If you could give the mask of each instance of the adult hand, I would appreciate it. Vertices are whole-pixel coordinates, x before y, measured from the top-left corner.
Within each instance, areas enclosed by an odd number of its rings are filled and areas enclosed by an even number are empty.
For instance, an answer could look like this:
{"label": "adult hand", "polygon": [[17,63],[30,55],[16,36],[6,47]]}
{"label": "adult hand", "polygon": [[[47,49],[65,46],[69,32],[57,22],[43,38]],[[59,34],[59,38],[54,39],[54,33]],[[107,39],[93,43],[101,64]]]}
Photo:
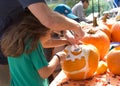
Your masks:
{"label": "adult hand", "polygon": [[81,26],[79,29],[74,30],[73,29],[75,38],[78,42],[78,39],[80,41],[83,36],[84,38],[85,33],[81,28]]}
{"label": "adult hand", "polygon": [[75,45],[75,44],[79,44],[80,39],[84,36],[84,32],[82,30],[73,32],[72,30],[67,30],[65,36],[68,41],[72,44]]}
{"label": "adult hand", "polygon": [[76,41],[73,31],[69,30],[66,30],[65,38],[72,44],[76,44]]}

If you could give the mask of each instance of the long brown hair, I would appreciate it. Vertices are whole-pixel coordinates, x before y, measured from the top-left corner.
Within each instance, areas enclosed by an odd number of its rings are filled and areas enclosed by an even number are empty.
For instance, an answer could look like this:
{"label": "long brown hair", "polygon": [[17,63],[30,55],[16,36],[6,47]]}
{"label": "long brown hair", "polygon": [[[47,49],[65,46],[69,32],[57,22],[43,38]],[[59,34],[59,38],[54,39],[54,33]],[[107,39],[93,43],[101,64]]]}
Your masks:
{"label": "long brown hair", "polygon": [[[1,40],[1,47],[2,51],[5,56],[15,56],[13,57],[21,55],[24,52],[29,53],[37,47],[38,43],[39,40],[41,36],[45,36],[49,29],[50,28],[47,28],[38,21],[33,15],[29,15],[29,16],[24,17],[22,21],[14,25],[13,25],[9,28],[7,30],[3,35],[2,39]],[[28,43],[30,40],[30,46],[29,50],[27,50],[25,49],[26,43]]]}

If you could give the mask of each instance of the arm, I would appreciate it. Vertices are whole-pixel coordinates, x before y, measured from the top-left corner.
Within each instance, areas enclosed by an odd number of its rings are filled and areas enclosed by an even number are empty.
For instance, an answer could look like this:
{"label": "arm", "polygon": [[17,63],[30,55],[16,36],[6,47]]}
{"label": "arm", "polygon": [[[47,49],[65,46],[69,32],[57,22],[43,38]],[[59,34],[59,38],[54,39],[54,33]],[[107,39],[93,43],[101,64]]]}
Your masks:
{"label": "arm", "polygon": [[86,21],[84,13],[84,12],[83,8],[84,10],[83,6],[79,5],[77,8],[77,14],[81,22],[82,21]]}
{"label": "arm", "polygon": [[38,18],[41,23],[50,28],[54,30],[63,30],[67,29],[65,30],[69,29],[73,29],[73,30],[77,28],[81,29],[80,28],[80,27],[76,21],[75,23],[75,21],[64,16],[58,13],[53,11],[44,3],[34,3],[36,4],[32,4],[28,6],[28,7],[33,14]]}
{"label": "arm", "polygon": [[41,45],[45,48],[50,48],[57,47],[69,44],[70,43],[66,40],[56,39],[51,39],[47,41],[43,44]]}
{"label": "arm", "polygon": [[67,30],[64,32],[63,33],[64,36],[62,38],[58,39],[51,38],[51,32],[48,32],[45,36],[40,38],[40,40],[42,44],[43,47],[46,48],[50,48],[62,46],[67,45],[71,43],[72,44],[73,43],[78,44],[79,40],[80,39],[75,39],[74,41],[75,36],[74,38],[74,32],[70,30]]}
{"label": "arm", "polygon": [[58,13],[53,11],[44,3],[35,3],[28,6],[28,7],[31,12],[38,18],[41,23],[47,27],[52,29],[53,30],[71,30],[69,29],[73,30],[78,37],[81,38],[83,37],[84,33],[81,28],[79,24],[78,22],[77,24],[77,22],[62,15]]}
{"label": "arm", "polygon": [[51,31],[49,31],[45,36],[41,37],[40,38],[41,43],[44,48],[50,48],[62,46],[68,44],[69,44],[68,40],[58,39],[51,38]]}
{"label": "arm", "polygon": [[[59,63],[59,60],[57,56],[55,55],[54,55],[51,61],[50,61],[48,66],[44,67],[39,70],[38,71],[39,75],[43,78],[48,78],[53,72]],[[56,54],[60,56],[60,62],[63,62],[64,61],[66,57],[66,53],[64,52],[59,52]]]}

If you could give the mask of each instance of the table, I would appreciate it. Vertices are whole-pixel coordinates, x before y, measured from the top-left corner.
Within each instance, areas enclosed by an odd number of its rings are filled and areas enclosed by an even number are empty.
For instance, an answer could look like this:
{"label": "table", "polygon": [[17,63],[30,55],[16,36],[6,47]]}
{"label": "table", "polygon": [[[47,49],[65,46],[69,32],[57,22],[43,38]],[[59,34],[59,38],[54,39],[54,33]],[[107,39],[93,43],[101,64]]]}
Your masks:
{"label": "table", "polygon": [[71,80],[68,78],[67,77],[64,73],[65,72],[61,71],[60,72],[50,84],[49,86],[120,86],[120,76],[112,74],[113,73],[107,72],[104,74],[100,75],[96,75],[93,77],[89,79],[85,80],[78,80],[80,81]]}

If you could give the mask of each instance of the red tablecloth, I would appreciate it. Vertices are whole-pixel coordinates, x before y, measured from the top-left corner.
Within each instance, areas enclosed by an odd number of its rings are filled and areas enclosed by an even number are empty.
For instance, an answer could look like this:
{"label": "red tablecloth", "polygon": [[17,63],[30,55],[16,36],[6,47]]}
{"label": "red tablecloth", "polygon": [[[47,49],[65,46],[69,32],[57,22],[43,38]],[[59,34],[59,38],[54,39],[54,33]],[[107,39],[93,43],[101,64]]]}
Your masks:
{"label": "red tablecloth", "polygon": [[62,70],[51,83],[49,86],[120,86],[120,76],[112,74],[113,73],[108,72],[102,75],[96,75],[92,78],[90,79],[77,81],[73,80],[71,80],[68,78],[67,77],[63,72]]}

